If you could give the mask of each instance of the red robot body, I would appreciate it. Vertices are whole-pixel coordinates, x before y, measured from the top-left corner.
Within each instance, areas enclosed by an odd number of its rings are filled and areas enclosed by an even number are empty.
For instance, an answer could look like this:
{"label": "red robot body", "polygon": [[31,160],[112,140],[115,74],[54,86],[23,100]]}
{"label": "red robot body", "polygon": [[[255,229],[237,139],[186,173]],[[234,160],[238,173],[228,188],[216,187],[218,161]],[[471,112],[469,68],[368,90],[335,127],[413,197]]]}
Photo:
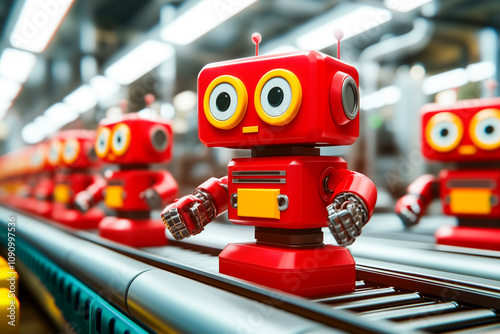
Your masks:
{"label": "red robot body", "polygon": [[219,256],[219,272],[303,296],[319,295],[353,290],[355,281],[354,261],[346,248],[323,244],[322,227],[329,227],[339,244],[343,246],[352,243],[372,214],[376,199],[376,189],[372,182],[363,175],[348,170],[346,162],[338,157],[320,156],[318,146],[353,144],[359,134],[359,117],[358,76],[356,68],[314,50],[284,54],[246,58],[207,65],[201,72],[198,79],[199,109],[199,138],[207,147],[252,148],[252,157],[233,159],[229,164],[227,177],[210,179],[198,187],[192,195],[187,195],[166,207],[162,213],[164,223],[177,240],[200,233],[209,222],[227,209],[230,221],[236,224],[256,226],[255,234],[256,242],[248,244],[229,244]]}
{"label": "red robot body", "polygon": [[500,172],[497,165],[500,160],[500,98],[459,101],[454,105],[446,107],[435,104],[426,105],[422,110],[422,152],[428,160],[457,163],[457,169],[443,169],[437,177],[425,175],[414,181],[408,188],[408,194],[401,198],[396,205],[396,212],[407,226],[415,225],[434,198],[440,197],[444,214],[457,217],[459,227],[441,227],[435,234],[437,244],[500,250]]}
{"label": "red robot body", "polygon": [[95,186],[100,184],[104,184],[104,180],[92,170],[98,167],[97,158],[93,149],[95,138],[95,131],[87,130],[68,130],[60,132],[52,138],[51,149],[54,152],[60,152],[60,154],[54,154],[51,162],[56,169],[54,196],[54,206],[52,212],[52,219],[67,226],[84,229],[96,228],[98,224],[104,217],[103,213],[99,208],[94,208],[84,213],[80,212],[77,208],[75,202],[76,195],[90,186]]}
{"label": "red robot body", "polygon": [[48,218],[51,216],[53,208],[54,174],[54,168],[49,162],[51,158],[51,153],[49,149],[49,142],[46,141],[25,150],[30,154],[28,171],[22,179],[26,184],[26,190],[23,195],[23,200],[15,205],[20,209],[34,214],[40,216]]}
{"label": "red robot body", "polygon": [[109,170],[104,173],[106,183],[93,186],[77,195],[77,204],[83,212],[99,201],[103,200],[106,207],[114,211],[116,215],[105,217],[99,224],[99,233],[103,237],[132,246],[139,247],[163,245],[167,242],[163,225],[160,220],[150,219],[150,209],[158,208],[174,199],[178,190],[177,184],[169,172],[162,170],[149,170],[149,164],[167,162],[171,159],[172,141],[173,137],[170,123],[160,119],[148,119],[142,118],[137,114],[127,114],[117,118],[102,120],[99,124],[95,145],[96,154],[102,162],[116,164],[119,170]]}

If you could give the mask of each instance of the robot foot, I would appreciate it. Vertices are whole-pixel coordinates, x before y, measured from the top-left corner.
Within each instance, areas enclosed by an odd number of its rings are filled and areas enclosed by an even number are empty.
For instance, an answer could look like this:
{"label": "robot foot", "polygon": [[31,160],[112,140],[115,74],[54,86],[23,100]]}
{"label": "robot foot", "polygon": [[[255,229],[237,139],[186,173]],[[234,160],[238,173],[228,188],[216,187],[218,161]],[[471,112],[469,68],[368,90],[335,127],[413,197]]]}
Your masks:
{"label": "robot foot", "polygon": [[120,243],[134,247],[146,247],[161,246],[167,243],[165,227],[161,220],[145,219],[141,220],[136,220],[114,217],[106,217],[99,223],[98,227],[100,236],[114,241]]}
{"label": "robot foot", "polygon": [[435,236],[437,244],[455,246],[491,250],[500,251],[500,229],[496,228],[466,227],[461,227],[443,226],[436,231]]}
{"label": "robot foot", "polygon": [[355,263],[349,251],[343,247],[328,245],[319,248],[299,249],[252,243],[248,244],[228,244],[219,255],[219,269],[220,273],[228,275],[301,296],[316,296],[353,291],[355,286]]}
{"label": "robot foot", "polygon": [[103,212],[97,208],[94,208],[84,213],[74,209],[68,209],[63,206],[54,205],[54,207],[52,215],[52,219],[58,223],[72,228],[79,229],[96,229],[98,226],[101,220],[103,220],[104,216]]}

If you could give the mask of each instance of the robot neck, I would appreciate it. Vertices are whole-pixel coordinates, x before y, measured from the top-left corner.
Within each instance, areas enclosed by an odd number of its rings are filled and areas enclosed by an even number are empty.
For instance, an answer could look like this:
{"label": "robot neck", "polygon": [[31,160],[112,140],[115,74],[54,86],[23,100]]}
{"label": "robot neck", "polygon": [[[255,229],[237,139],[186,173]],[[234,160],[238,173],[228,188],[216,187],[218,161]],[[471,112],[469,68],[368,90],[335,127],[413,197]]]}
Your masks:
{"label": "robot neck", "polygon": [[319,148],[304,146],[260,146],[252,148],[251,152],[251,156],[254,157],[280,156],[295,156],[299,155],[316,156],[320,156],[320,150]]}

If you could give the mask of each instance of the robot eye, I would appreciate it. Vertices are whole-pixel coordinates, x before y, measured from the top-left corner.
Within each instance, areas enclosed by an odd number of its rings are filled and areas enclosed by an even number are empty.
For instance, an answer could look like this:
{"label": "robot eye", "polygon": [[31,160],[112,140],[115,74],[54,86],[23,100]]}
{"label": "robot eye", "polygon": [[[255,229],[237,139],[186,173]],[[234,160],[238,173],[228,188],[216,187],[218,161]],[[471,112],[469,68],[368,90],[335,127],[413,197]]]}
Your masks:
{"label": "robot eye", "polygon": [[453,114],[446,112],[445,112],[434,115],[429,121],[425,130],[425,134],[427,141],[432,148],[440,152],[448,152],[455,148],[461,140],[463,135],[463,126],[460,118]]}
{"label": "robot eye", "polygon": [[57,165],[59,162],[61,158],[62,145],[60,141],[53,141],[50,147],[49,152],[48,159],[51,165]]}
{"label": "robot eye", "polygon": [[204,97],[204,112],[209,122],[214,126],[220,129],[230,130],[240,123],[244,116],[247,108],[248,100],[246,88],[242,82],[238,78],[228,75],[224,75],[216,78],[211,82],[206,91]]}
{"label": "robot eye", "polygon": [[37,149],[33,155],[31,159],[31,165],[36,168],[41,167],[43,163],[43,150],[41,149]]}
{"label": "robot eye", "polygon": [[290,71],[282,69],[276,69],[267,73],[262,77],[257,85],[254,100],[256,110],[260,118],[265,122],[272,125],[280,126],[285,125],[295,118],[301,105],[302,95],[301,85],[297,77]]}
{"label": "robot eye", "polygon": [[74,163],[76,160],[78,156],[80,149],[80,145],[77,139],[71,139],[65,142],[64,146],[62,156],[63,161],[68,164]]}
{"label": "robot eye", "polygon": [[111,148],[114,153],[119,156],[123,155],[127,150],[130,144],[131,135],[129,127],[125,124],[118,124],[113,131],[111,142]]}
{"label": "robot eye", "polygon": [[477,146],[483,149],[488,150],[492,150],[500,147],[500,110],[496,109],[485,109],[476,114],[472,119],[469,132],[472,140]]}
{"label": "robot eye", "polygon": [[101,128],[100,128],[97,134],[95,144],[95,151],[96,155],[100,158],[104,158],[107,154],[109,150],[110,129],[103,127]]}
{"label": "robot eye", "polygon": [[152,128],[150,135],[152,145],[155,150],[159,152],[164,152],[168,145],[168,135],[166,131],[163,127],[159,126]]}

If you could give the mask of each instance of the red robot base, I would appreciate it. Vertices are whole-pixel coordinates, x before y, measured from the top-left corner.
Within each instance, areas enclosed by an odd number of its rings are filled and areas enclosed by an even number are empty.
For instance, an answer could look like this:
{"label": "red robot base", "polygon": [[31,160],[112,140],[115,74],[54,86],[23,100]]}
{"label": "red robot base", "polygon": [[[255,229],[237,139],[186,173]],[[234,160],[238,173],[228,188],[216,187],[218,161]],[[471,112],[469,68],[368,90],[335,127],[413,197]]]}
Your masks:
{"label": "red robot base", "polygon": [[248,244],[230,244],[219,254],[219,272],[228,275],[242,279],[290,293],[308,297],[320,295],[353,291],[355,286],[355,262],[347,248],[338,246],[328,245],[307,249],[298,249],[269,245],[260,245],[256,243]]}
{"label": "red robot base", "polygon": [[122,218],[111,216],[110,217],[106,217],[100,222],[98,227],[100,236],[112,240],[116,242],[134,247],[145,247],[162,246],[166,244],[167,242],[164,225],[160,220],[148,219],[138,219]]}
{"label": "red robot base", "polygon": [[51,218],[58,223],[72,228],[79,229],[93,229],[97,228],[99,223],[104,217],[104,213],[98,208],[92,208],[84,213],[83,213],[76,209],[67,208],[66,205],[59,203],[54,203]]}

